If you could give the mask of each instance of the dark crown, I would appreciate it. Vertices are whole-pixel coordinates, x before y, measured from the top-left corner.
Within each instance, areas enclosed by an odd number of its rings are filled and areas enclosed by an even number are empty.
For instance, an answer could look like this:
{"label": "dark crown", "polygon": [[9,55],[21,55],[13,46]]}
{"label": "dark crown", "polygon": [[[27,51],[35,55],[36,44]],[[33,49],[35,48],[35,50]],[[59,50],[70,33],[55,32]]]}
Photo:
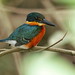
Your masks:
{"label": "dark crown", "polygon": [[27,16],[26,22],[27,21],[33,21],[40,22],[44,19],[46,18],[41,14],[36,12],[31,12],[33,13],[29,13]]}

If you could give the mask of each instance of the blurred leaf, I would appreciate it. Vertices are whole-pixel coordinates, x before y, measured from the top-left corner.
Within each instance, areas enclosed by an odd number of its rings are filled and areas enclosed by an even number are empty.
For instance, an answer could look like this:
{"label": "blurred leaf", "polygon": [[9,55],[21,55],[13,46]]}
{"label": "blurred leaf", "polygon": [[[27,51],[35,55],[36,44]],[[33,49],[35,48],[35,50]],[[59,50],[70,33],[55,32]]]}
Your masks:
{"label": "blurred leaf", "polygon": [[4,5],[16,6],[20,5],[22,1],[23,3],[23,0],[1,0]]}
{"label": "blurred leaf", "polygon": [[75,5],[75,0],[56,0],[56,2],[63,4],[71,5]]}
{"label": "blurred leaf", "polygon": [[61,56],[59,57],[56,53],[50,52],[44,52],[40,53],[32,53],[28,54],[24,57],[23,62],[21,66],[22,75],[75,75],[75,69],[71,63],[65,59],[64,60]]}

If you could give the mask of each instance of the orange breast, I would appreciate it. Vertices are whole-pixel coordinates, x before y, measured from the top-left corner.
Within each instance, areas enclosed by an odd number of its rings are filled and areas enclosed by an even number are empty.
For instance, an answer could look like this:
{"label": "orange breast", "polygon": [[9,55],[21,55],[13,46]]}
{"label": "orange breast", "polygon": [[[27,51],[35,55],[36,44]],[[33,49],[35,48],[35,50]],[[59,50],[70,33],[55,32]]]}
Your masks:
{"label": "orange breast", "polygon": [[24,45],[27,47],[30,48],[35,46],[40,42],[43,37],[45,33],[45,28],[46,27],[42,26],[42,30],[41,31],[37,36],[32,39],[30,43]]}

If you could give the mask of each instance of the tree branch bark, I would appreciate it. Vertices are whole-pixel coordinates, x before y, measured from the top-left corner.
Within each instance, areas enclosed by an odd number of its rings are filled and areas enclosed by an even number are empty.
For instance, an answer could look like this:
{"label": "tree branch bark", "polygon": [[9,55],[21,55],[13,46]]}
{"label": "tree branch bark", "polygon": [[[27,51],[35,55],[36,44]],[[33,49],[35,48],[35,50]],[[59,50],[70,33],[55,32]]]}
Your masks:
{"label": "tree branch bark", "polygon": [[6,49],[0,49],[1,53],[0,51],[0,57],[5,55],[8,54],[15,52],[26,51],[30,52],[34,52],[47,51],[51,51],[56,52],[63,53],[71,55],[74,55],[75,57],[75,51],[73,50],[64,49],[58,48],[50,48],[45,50],[46,47],[36,46],[36,47],[29,49],[24,49],[18,48]]}

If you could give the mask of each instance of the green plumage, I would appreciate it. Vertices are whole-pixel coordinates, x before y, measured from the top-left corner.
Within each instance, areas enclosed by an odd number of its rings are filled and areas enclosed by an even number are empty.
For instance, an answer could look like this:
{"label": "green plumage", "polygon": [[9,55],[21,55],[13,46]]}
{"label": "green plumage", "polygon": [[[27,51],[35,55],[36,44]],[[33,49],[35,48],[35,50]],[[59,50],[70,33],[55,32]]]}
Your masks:
{"label": "green plumage", "polygon": [[[42,28],[42,26],[36,25],[24,24],[22,25],[15,30],[8,38],[0,40],[0,42],[6,42],[12,45],[17,46],[21,46],[21,45],[29,43],[29,42],[41,32]],[[46,20],[44,16],[41,14],[37,12],[31,12],[33,13],[29,13],[27,16],[26,21],[31,22],[36,22],[41,23],[46,25],[55,26],[55,24],[53,24]],[[41,38],[41,37],[40,36],[40,38]],[[38,40],[38,39],[37,38],[37,40]]]}
{"label": "green plumage", "polygon": [[39,35],[40,30],[41,32],[42,27],[38,26],[39,25],[32,26],[28,24],[24,24],[22,25],[15,30],[8,38],[8,40],[16,40],[17,41],[16,46],[17,46],[29,43],[33,37],[34,38],[38,33]]}

